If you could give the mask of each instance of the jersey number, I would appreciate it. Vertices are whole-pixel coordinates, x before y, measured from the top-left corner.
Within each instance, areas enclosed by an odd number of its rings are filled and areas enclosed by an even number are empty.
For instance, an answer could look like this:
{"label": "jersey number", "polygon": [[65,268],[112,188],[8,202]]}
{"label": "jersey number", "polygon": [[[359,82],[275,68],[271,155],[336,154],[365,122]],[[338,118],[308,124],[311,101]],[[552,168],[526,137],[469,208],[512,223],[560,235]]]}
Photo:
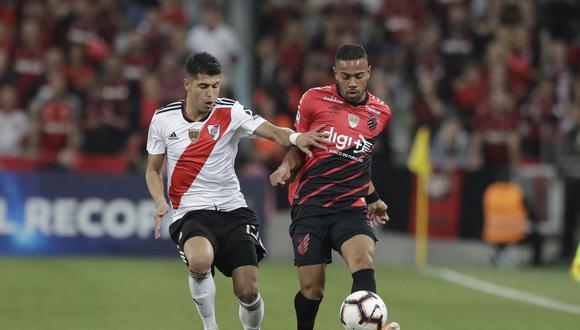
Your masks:
{"label": "jersey number", "polygon": [[246,225],[246,233],[252,236],[256,241],[260,241],[259,237],[259,233],[257,228],[253,225]]}

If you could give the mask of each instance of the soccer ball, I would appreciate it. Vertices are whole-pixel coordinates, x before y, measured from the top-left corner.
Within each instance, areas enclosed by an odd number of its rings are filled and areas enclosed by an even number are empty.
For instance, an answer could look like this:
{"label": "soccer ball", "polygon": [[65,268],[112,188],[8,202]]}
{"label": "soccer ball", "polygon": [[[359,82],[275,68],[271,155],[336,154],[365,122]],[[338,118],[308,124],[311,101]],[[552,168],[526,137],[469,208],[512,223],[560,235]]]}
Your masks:
{"label": "soccer ball", "polygon": [[367,291],[357,291],[346,297],[341,306],[340,311],[340,320],[341,322],[347,330],[364,330],[368,329],[377,330],[381,330],[386,327],[388,314],[386,306],[382,299],[377,294]]}

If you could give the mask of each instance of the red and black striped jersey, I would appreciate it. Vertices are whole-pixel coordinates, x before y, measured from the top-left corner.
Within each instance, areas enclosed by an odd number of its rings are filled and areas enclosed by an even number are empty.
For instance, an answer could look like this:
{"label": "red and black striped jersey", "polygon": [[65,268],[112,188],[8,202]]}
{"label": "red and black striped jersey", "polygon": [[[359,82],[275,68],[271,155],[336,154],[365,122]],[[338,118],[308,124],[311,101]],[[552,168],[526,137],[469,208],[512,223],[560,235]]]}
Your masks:
{"label": "red and black striped jersey", "polygon": [[366,102],[355,105],[348,102],[338,93],[336,85],[312,88],[302,96],[296,116],[295,127],[298,132],[305,132],[318,127],[324,125],[322,130],[325,135],[324,145],[325,149],[313,148],[313,156],[307,158],[289,188],[289,200],[292,205],[311,205],[323,207],[344,208],[365,206],[364,197],[367,193],[371,178],[370,168],[371,168],[372,149],[377,139],[390,120],[391,112],[388,106],[381,100],[367,91]]}

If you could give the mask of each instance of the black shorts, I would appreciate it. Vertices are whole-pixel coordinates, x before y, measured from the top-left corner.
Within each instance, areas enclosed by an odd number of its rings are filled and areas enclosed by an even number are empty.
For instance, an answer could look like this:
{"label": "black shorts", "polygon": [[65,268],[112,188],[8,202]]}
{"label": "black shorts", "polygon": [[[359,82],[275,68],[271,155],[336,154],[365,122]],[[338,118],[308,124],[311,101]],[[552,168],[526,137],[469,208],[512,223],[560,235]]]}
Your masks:
{"label": "black shorts", "polygon": [[182,260],[188,265],[183,249],[185,241],[193,236],[202,236],[208,239],[214,249],[214,261],[212,265],[212,274],[216,266],[225,276],[231,277],[232,271],[239,266],[256,265],[265,256],[266,252],[260,240],[258,228],[258,221],[253,211],[245,207],[231,211],[197,210],[188,212],[180,219],[172,223],[169,228],[171,238],[178,246]]}
{"label": "black shorts", "polygon": [[340,249],[343,243],[349,239],[359,234],[366,235],[377,241],[373,228],[366,222],[367,214],[366,208],[359,207],[338,211],[326,208],[304,205],[294,206],[291,213],[292,221],[289,231],[292,240],[294,251],[294,264],[297,266],[327,263],[332,263],[332,258],[331,253],[333,249],[340,253]]}

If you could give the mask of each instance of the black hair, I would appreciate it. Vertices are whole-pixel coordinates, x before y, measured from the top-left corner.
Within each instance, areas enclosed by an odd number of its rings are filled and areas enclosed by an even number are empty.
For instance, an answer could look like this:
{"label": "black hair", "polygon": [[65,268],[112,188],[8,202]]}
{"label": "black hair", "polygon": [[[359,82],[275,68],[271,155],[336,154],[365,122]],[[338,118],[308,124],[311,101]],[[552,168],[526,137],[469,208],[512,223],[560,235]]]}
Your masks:
{"label": "black hair", "polygon": [[366,59],[367,55],[366,51],[362,45],[352,43],[348,43],[341,46],[337,51],[335,57],[335,62],[338,62],[340,60],[349,60]]}
{"label": "black hair", "polygon": [[206,74],[212,76],[221,74],[221,66],[217,59],[212,55],[206,52],[204,52],[191,54],[186,61],[186,69],[188,76],[195,77],[199,74]]}

